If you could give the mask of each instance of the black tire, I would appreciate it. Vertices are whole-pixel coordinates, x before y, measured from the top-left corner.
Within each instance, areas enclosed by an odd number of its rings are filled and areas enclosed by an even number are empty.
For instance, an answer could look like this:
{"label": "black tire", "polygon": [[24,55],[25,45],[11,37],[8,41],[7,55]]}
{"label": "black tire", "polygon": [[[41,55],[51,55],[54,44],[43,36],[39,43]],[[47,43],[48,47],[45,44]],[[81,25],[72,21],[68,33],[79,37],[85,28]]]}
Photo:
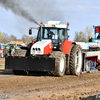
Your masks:
{"label": "black tire", "polygon": [[65,54],[63,52],[59,51],[56,51],[52,52],[50,56],[51,58],[54,57],[55,59],[55,72],[54,70],[53,74],[60,77],[64,75],[65,73],[66,61]]}
{"label": "black tire", "polygon": [[16,75],[27,75],[28,74],[27,71],[19,70],[13,70],[13,73]]}
{"label": "black tire", "polygon": [[80,75],[82,68],[82,50],[81,46],[76,44],[72,49],[70,53],[70,59],[69,63],[70,69],[72,75]]}
{"label": "black tire", "polygon": [[68,57],[66,59],[66,67],[65,74],[68,75],[70,74],[69,62],[70,58],[70,53],[75,44],[72,44],[70,49]]}

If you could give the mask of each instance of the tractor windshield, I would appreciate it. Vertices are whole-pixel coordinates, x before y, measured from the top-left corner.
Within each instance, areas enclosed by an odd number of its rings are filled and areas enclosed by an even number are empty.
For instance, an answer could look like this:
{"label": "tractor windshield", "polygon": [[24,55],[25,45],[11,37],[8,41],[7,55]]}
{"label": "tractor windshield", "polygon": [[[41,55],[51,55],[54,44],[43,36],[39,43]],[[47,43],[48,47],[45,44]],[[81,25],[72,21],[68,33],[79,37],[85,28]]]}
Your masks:
{"label": "tractor windshield", "polygon": [[[43,27],[42,30],[42,40],[45,39],[51,39],[54,44],[60,42],[65,41],[63,40],[67,39],[65,32],[66,34],[66,30],[62,28],[51,28]],[[40,35],[41,31],[40,33],[41,30],[39,29],[37,40],[38,41],[40,41]]]}
{"label": "tractor windshield", "polygon": [[[42,28],[42,39],[51,39],[53,43],[57,43],[58,41],[58,33],[57,28]],[[39,42],[40,39],[40,31],[39,29],[38,37],[37,38]]]}

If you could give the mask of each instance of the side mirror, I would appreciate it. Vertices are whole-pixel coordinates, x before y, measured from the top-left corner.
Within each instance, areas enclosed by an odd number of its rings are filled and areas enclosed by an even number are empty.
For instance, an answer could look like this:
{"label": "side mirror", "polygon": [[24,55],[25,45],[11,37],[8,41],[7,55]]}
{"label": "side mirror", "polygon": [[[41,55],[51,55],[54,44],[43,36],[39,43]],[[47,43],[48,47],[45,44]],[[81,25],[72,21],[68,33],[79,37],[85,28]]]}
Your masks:
{"label": "side mirror", "polygon": [[32,31],[33,30],[29,29],[29,35],[32,35]]}

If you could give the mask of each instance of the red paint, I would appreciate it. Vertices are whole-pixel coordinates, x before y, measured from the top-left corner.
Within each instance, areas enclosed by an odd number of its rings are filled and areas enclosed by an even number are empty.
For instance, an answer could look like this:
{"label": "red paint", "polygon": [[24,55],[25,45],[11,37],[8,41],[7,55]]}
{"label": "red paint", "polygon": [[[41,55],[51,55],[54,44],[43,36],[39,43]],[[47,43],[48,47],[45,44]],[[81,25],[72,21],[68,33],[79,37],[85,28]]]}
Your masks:
{"label": "red paint", "polygon": [[52,42],[51,42],[46,46],[44,48],[44,54],[51,54],[52,52],[52,47],[53,49]]}
{"label": "red paint", "polygon": [[0,49],[0,55],[2,51],[4,55],[4,49]]}
{"label": "red paint", "polygon": [[96,27],[96,32],[100,32],[100,27]]}
{"label": "red paint", "polygon": [[33,45],[36,43],[32,43],[31,46],[32,48],[32,44]]}
{"label": "red paint", "polygon": [[98,55],[94,55],[92,56],[86,56],[86,59],[90,60],[97,63],[95,64],[98,65]]}
{"label": "red paint", "polygon": [[34,40],[34,43],[38,42],[36,41],[38,40]]}
{"label": "red paint", "polygon": [[66,40],[62,42],[62,52],[66,53],[64,54],[69,54],[72,42],[73,43],[77,44],[73,41]]}
{"label": "red paint", "polygon": [[4,49],[0,49],[0,53],[4,51]]}

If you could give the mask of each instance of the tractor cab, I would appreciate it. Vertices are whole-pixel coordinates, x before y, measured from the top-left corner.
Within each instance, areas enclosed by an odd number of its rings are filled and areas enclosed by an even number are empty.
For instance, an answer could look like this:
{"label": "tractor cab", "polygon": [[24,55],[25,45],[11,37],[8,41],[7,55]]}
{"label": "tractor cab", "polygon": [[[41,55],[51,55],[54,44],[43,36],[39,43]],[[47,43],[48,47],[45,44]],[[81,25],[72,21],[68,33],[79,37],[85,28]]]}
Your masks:
{"label": "tractor cab", "polygon": [[[42,27],[42,34],[41,39],[44,40],[51,40],[53,45],[53,49],[58,49],[61,44],[64,40],[68,40],[67,31],[67,29],[65,28],[49,27],[50,28],[46,27]],[[40,41],[41,28],[38,33],[37,40],[38,41]]]}
{"label": "tractor cab", "polygon": [[[41,24],[39,28],[37,38],[37,42],[41,41],[50,40],[52,41],[53,49],[59,49],[61,45],[64,40],[68,40],[68,33],[67,32],[69,23],[66,24],[68,25],[60,24],[60,21],[50,21],[48,22],[46,23],[48,24],[43,24],[41,21]],[[33,31],[29,30],[29,34],[30,33]]]}

